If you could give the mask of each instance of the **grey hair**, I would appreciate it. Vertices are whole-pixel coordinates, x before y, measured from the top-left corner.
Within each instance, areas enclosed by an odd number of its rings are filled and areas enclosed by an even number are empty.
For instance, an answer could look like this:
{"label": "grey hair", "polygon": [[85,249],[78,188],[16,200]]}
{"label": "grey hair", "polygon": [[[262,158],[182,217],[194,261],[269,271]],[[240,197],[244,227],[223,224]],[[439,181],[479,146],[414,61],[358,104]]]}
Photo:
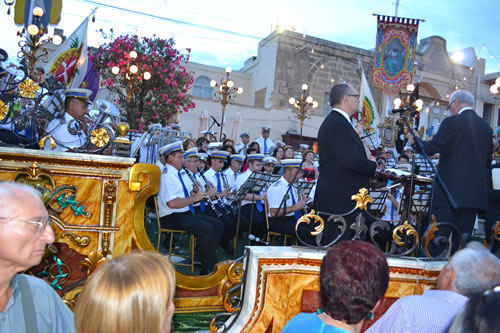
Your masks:
{"label": "grey hair", "polygon": [[452,285],[456,291],[465,296],[470,297],[487,289],[500,282],[500,259],[491,253],[481,244],[477,242],[470,242],[467,247],[459,251],[450,258],[448,265],[455,273]]}
{"label": "grey hair", "polygon": [[351,86],[347,84],[338,84],[333,87],[332,88],[330,92],[330,105],[333,107],[342,103],[342,100],[344,96],[349,94],[350,89],[351,91]]}
{"label": "grey hair", "polygon": [[466,106],[473,106],[474,104],[474,97],[470,92],[463,90],[457,90],[451,94],[449,101],[450,105],[452,104],[450,103],[456,102]]}

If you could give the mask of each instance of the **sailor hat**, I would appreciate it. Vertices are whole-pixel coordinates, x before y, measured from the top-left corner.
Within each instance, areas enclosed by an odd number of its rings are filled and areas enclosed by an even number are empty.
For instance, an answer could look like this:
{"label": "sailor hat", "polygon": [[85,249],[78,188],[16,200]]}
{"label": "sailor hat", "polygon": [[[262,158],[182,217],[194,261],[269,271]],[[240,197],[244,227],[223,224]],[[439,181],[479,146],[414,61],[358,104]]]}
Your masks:
{"label": "sailor hat", "polygon": [[405,146],[403,150],[403,151],[407,151],[414,152],[414,148],[410,146]]}
{"label": "sailor hat", "polygon": [[235,160],[241,162],[243,162],[245,158],[245,155],[237,154],[232,154],[234,155],[230,155],[231,160]]}
{"label": "sailor hat", "polygon": [[285,168],[300,168],[302,163],[302,160],[300,159],[284,159],[286,160],[281,160],[281,165]]}
{"label": "sailor hat", "polygon": [[184,158],[193,157],[199,157],[198,155],[198,151],[196,147],[195,147],[193,148],[192,148],[184,152]]}
{"label": "sailor hat", "polygon": [[240,138],[244,136],[250,136],[250,135],[249,131],[246,131],[240,134]]}
{"label": "sailor hat", "polygon": [[277,162],[276,158],[275,158],[271,156],[268,156],[264,158],[263,161],[264,164],[277,164]]}
{"label": "sailor hat", "polygon": [[205,153],[199,153],[197,154],[200,159],[200,160],[205,161],[208,159],[208,155]]}
{"label": "sailor hat", "polygon": [[300,144],[299,147],[303,149],[308,149],[309,147],[309,145],[307,144]]}
{"label": "sailor hat", "polygon": [[164,148],[163,152],[161,153],[166,156],[174,152],[179,151],[183,152],[183,150],[182,141],[177,141],[175,142],[162,147],[162,149]]}
{"label": "sailor hat", "polygon": [[269,132],[271,130],[271,126],[261,126],[261,128],[264,132],[265,131]]}
{"label": "sailor hat", "polygon": [[229,152],[225,151],[218,150],[215,150],[211,151],[211,157],[214,158],[222,159],[222,160],[226,161],[229,155],[230,155]]}
{"label": "sailor hat", "polygon": [[88,103],[88,104],[92,104],[92,100],[91,102],[89,97],[92,93],[92,91],[88,89],[66,89],[65,94],[66,98],[74,98],[82,100]]}
{"label": "sailor hat", "polygon": [[250,160],[262,160],[264,158],[264,154],[249,154],[248,156],[247,154],[247,159]]}

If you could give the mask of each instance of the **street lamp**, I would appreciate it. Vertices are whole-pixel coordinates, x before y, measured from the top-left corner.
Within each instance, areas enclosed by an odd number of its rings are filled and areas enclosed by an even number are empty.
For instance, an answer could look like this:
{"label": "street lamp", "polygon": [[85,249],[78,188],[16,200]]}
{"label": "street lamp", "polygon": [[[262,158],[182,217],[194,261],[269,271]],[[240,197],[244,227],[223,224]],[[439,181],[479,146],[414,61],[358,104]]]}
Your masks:
{"label": "street lamp", "polygon": [[125,85],[127,94],[128,101],[129,103],[134,92],[140,93],[141,89],[140,84],[142,81],[142,79],[147,80],[151,79],[151,73],[148,71],[141,71],[142,65],[138,60],[138,54],[135,50],[131,50],[128,55],[129,58],[123,66],[116,65],[111,68],[112,74],[117,75],[122,74],[120,81]]}
{"label": "street lamp", "polygon": [[307,84],[302,84],[301,89],[301,93],[300,97],[296,98],[292,97],[289,98],[289,103],[295,107],[291,110],[298,119],[299,119],[300,123],[300,141],[302,144],[302,138],[304,119],[311,119],[311,109],[309,108],[316,109],[318,106],[318,102],[313,100],[313,96],[307,96],[308,88],[309,88]]}
{"label": "street lamp", "polygon": [[221,122],[220,135],[219,140],[222,141],[225,111],[227,104],[234,104],[234,97],[243,93],[243,88],[239,87],[238,88],[234,87],[234,81],[231,80],[229,76],[232,71],[231,67],[227,67],[225,71],[225,77],[221,78],[220,84],[213,80],[209,83],[212,88],[218,88],[214,95],[216,102],[220,102],[222,106],[222,117]]}
{"label": "street lamp", "polygon": [[500,77],[498,77],[495,82],[495,83],[490,86],[490,92],[495,96],[499,94],[500,92]]}
{"label": "street lamp", "polygon": [[[423,105],[424,101],[419,98],[418,99],[418,84],[417,82],[417,87],[413,84],[409,84],[407,87],[407,91],[408,95],[407,97],[403,99],[399,98],[400,97],[395,98],[393,102],[396,109],[405,108],[411,109],[414,111],[420,111],[423,109]],[[415,89],[417,89],[417,92],[414,94]]]}

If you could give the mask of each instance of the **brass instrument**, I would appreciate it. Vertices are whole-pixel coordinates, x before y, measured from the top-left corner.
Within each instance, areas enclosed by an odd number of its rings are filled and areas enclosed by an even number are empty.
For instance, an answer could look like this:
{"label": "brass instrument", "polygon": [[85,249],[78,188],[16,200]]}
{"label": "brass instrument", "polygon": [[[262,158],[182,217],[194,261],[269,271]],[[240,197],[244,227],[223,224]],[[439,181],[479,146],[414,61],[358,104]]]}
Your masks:
{"label": "brass instrument", "polygon": [[[185,172],[192,182],[194,187],[199,191],[202,190],[199,183],[196,180],[191,172],[183,165],[182,167]],[[204,200],[210,207],[218,219],[219,218],[223,215],[221,214],[210,199],[207,193],[206,192],[206,196]]]}
{"label": "brass instrument", "polygon": [[200,175],[208,187],[214,190],[216,199],[219,205],[223,211],[225,215],[229,215],[231,213],[227,208],[225,204],[222,200],[217,191],[212,183],[208,181],[204,174],[205,171],[200,168],[198,168],[198,170],[200,173]]}

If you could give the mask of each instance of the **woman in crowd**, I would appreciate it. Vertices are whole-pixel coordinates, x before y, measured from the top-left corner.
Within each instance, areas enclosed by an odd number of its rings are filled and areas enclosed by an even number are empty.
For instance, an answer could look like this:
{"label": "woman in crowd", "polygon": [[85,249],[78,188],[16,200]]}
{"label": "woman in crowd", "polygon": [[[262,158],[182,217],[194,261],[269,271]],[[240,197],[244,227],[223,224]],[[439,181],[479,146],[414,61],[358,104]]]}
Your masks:
{"label": "woman in crowd", "polygon": [[302,154],[303,164],[304,176],[303,176],[305,180],[309,181],[313,181],[319,177],[319,173],[315,166],[313,165],[314,161],[314,153],[311,149],[306,149]]}
{"label": "woman in crowd", "polygon": [[[252,144],[250,144],[246,152],[246,156],[250,155],[251,154],[256,154],[260,151],[258,151],[259,146],[257,142],[252,142]],[[245,172],[248,168],[248,160],[246,157],[243,166],[241,170],[241,173]],[[253,143],[254,143],[258,146],[252,146]]]}
{"label": "woman in crowd", "polygon": [[[247,149],[254,148],[256,151],[256,153],[260,153],[260,147],[258,142],[254,141],[249,144],[249,148]],[[247,153],[248,155],[248,152]]]}
{"label": "woman in crowd", "polygon": [[164,256],[155,252],[133,252],[127,255],[116,257],[105,263],[94,272],[86,283],[79,297],[75,310],[75,328],[78,333],[93,333],[98,332],[115,333],[170,333],[171,320],[175,309],[173,302],[175,290],[175,272],[172,266]]}
{"label": "woman in crowd", "polygon": [[301,332],[335,333],[360,332],[364,319],[373,317],[373,312],[379,301],[384,295],[388,287],[389,279],[389,271],[386,259],[382,252],[370,243],[362,241],[343,241],[332,246],[323,259],[320,272],[320,296],[322,307],[315,313],[301,313],[291,319],[282,331],[286,333]]}
{"label": "woman in crowd", "polygon": [[471,298],[464,307],[457,315],[451,324],[447,332],[450,333],[466,333],[470,332],[479,333],[483,333],[498,332],[500,329],[500,317],[497,312],[500,308],[500,284],[490,289],[486,290],[483,294],[477,295]]}
{"label": "woman in crowd", "polygon": [[281,161],[284,157],[284,151],[283,147],[276,147],[273,151],[272,156],[276,158],[277,161],[273,173],[278,175],[282,175],[283,173],[283,169],[281,165]]}
{"label": "woman in crowd", "polygon": [[184,151],[186,151],[192,148],[196,147],[196,142],[194,140],[190,139],[186,139],[183,143],[183,147]]}
{"label": "woman in crowd", "polygon": [[294,157],[294,150],[292,146],[288,145],[287,145],[283,147],[284,151],[284,155],[283,159],[293,159]]}
{"label": "woman in crowd", "polygon": [[234,147],[235,145],[234,140],[230,138],[225,138],[227,139],[224,139],[222,143],[224,147],[225,145],[226,147],[226,145]]}
{"label": "woman in crowd", "polygon": [[196,141],[196,145],[198,149],[198,152],[207,153],[208,151],[208,146],[209,142],[207,138],[205,137],[199,137]]}

